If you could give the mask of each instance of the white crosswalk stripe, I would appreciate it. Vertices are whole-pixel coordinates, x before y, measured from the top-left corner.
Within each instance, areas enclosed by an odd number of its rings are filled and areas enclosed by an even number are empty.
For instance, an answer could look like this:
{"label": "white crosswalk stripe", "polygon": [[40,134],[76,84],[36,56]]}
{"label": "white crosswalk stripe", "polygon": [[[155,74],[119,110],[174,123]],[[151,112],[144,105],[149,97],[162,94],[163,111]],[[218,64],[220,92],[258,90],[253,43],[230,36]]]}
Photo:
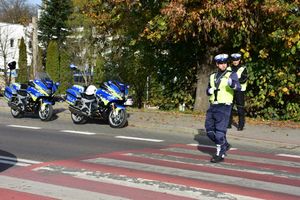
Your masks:
{"label": "white crosswalk stripe", "polygon": [[[6,172],[0,175],[0,196],[2,187],[12,192],[16,191],[38,195],[42,198],[75,199],[161,199],[167,200],[202,199],[216,200],[221,199],[253,200],[258,199],[289,199],[300,199],[300,161],[299,157],[287,156],[283,154],[273,154],[249,152],[236,149],[230,152],[223,163],[214,164],[209,162],[210,155],[213,151],[212,147],[177,144],[160,149],[147,149],[108,153],[99,155],[92,158],[76,160],[66,160],[47,163],[32,162],[32,166],[26,169],[26,173],[17,169]],[[34,164],[38,164],[35,168]]]}

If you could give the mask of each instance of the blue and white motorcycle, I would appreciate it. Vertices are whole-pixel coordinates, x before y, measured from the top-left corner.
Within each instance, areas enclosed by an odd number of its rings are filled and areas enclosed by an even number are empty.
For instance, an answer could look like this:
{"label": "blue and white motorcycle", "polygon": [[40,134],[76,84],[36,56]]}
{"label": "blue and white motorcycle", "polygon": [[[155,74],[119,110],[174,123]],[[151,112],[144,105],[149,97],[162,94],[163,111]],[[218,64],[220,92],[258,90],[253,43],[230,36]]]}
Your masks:
{"label": "blue and white motorcycle", "polygon": [[18,118],[23,117],[25,113],[37,113],[42,121],[48,121],[52,118],[53,112],[53,106],[58,99],[58,98],[53,95],[57,91],[59,84],[57,81],[55,84],[48,74],[44,72],[38,72],[34,80],[30,80],[27,84],[21,83],[13,83],[9,86],[6,86],[4,93],[4,97],[8,102],[8,104],[11,109],[11,113],[13,117]]}
{"label": "blue and white motorcycle", "polygon": [[114,128],[121,128],[125,126],[127,122],[126,105],[132,104],[132,101],[128,100],[128,86],[124,84],[117,81],[107,81],[99,88],[97,88],[93,85],[89,85],[88,87],[84,87],[79,85],[74,85],[66,91],[66,101],[69,105],[69,109],[71,113],[71,118],[75,124],[81,124],[86,123],[89,118],[99,118],[108,121],[110,126]]}

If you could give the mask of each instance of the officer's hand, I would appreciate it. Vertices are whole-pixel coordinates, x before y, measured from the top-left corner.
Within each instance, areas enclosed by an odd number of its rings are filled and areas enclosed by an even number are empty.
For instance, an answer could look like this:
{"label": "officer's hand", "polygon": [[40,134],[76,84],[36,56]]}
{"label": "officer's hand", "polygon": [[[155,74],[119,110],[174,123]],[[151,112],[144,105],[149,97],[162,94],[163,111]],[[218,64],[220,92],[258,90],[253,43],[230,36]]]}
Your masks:
{"label": "officer's hand", "polygon": [[210,88],[209,87],[208,92],[210,95],[214,93],[215,88]]}

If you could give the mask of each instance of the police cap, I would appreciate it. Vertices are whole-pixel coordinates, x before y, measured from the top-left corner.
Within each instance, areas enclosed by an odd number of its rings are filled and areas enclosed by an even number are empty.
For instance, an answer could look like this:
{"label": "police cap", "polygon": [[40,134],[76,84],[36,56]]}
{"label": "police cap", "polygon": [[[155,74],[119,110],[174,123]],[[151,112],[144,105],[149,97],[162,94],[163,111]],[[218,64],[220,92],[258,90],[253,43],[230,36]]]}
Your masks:
{"label": "police cap", "polygon": [[217,63],[226,63],[228,60],[228,56],[229,58],[228,54],[219,54],[214,57],[214,61]]}
{"label": "police cap", "polygon": [[241,54],[239,53],[234,53],[232,54],[231,55],[231,60],[236,61],[241,59]]}

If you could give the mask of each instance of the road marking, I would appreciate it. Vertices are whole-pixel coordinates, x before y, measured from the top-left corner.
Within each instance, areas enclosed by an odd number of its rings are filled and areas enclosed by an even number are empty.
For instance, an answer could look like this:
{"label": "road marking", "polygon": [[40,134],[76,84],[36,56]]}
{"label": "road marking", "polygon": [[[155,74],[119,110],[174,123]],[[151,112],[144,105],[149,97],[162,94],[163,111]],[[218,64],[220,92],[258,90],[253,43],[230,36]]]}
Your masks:
{"label": "road marking", "polygon": [[124,136],[115,136],[115,138],[123,139],[136,140],[143,141],[158,142],[163,142],[164,140],[153,139],[147,138],[132,137]]}
{"label": "road marking", "polygon": [[29,126],[15,125],[6,125],[9,127],[21,128],[32,129],[37,129],[35,130],[40,129],[42,128],[40,127],[35,127]]}
{"label": "road marking", "polygon": [[[195,146],[204,147],[211,148],[215,149],[217,147],[208,145],[192,144],[186,144],[189,146]],[[230,150],[237,150],[237,148],[230,148]]]}
{"label": "road marking", "polygon": [[122,200],[128,199],[120,197],[104,194],[99,193],[75,188],[66,187],[64,186],[45,183],[34,181],[23,179],[11,177],[0,175],[0,187],[3,188],[16,191],[29,193],[48,197],[58,199],[67,199],[78,200],[82,199],[89,200],[99,199]]}
{"label": "road marking", "polygon": [[222,184],[238,184],[235,186],[242,187],[256,190],[258,189],[262,189],[268,192],[276,192],[280,191],[282,193],[298,196],[300,195],[299,187],[293,185],[289,185],[282,183],[274,183],[270,180],[263,180],[248,178],[241,176],[232,176],[232,175],[216,173],[212,169],[211,173],[199,170],[195,170],[183,167],[178,168],[177,165],[172,164],[154,163],[146,163],[139,159],[135,161],[131,161],[121,160],[118,158],[104,158],[100,157],[95,159],[88,159],[83,162],[102,165],[113,167],[120,167],[132,170],[136,170],[145,172],[156,173],[163,175],[172,176],[176,176],[180,175],[181,178],[193,179],[194,180],[211,182],[212,180],[217,183]]}
{"label": "road marking", "polygon": [[278,156],[288,157],[295,158],[300,158],[300,156],[296,155],[288,154],[275,154]]}
{"label": "road marking", "polygon": [[[143,194],[151,192],[157,192],[163,195],[172,195],[182,197],[182,199],[210,199],[214,192],[212,189],[206,189],[199,187],[194,187],[182,184],[156,180],[154,179],[137,178],[125,175],[120,175],[113,173],[108,172],[94,171],[86,169],[81,169],[70,168],[63,166],[45,166],[43,167],[36,168],[33,170],[43,173],[49,173],[62,174],[74,177],[78,180],[79,179],[91,181],[95,181],[94,187],[97,187],[95,183],[105,183],[112,184],[118,186],[128,187],[127,192],[130,193],[130,191],[135,190],[136,193],[138,189],[139,190],[144,190]],[[241,200],[241,199],[248,200],[253,199],[257,200],[256,198],[246,197],[241,195],[233,194],[229,194],[223,193],[221,197],[229,199],[233,198]],[[159,199],[164,199],[163,196],[158,196],[155,193],[155,197]],[[65,180],[69,178],[70,177],[66,177]],[[132,199],[137,199],[136,197]]]}
{"label": "road marking", "polygon": [[17,158],[13,157],[0,156],[0,163],[12,165],[23,166],[29,166],[33,164],[39,164],[42,162],[32,160],[24,159]]}
{"label": "road marking", "polygon": [[97,133],[89,132],[78,131],[68,130],[62,130],[59,132],[72,133],[78,134],[89,135],[94,135]]}

